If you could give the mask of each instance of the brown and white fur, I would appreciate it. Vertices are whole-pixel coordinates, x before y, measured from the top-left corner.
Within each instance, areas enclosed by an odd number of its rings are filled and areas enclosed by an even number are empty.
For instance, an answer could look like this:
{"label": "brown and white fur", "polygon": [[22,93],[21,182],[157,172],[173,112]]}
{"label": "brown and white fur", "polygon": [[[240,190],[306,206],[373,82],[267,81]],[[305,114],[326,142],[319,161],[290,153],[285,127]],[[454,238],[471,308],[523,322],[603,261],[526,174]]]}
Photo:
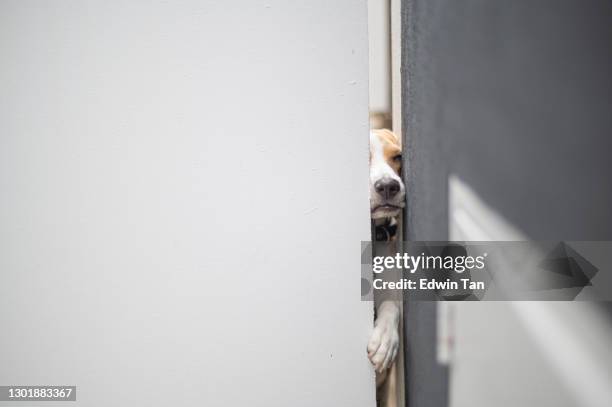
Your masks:
{"label": "brown and white fur", "polygon": [[[392,131],[384,130],[372,130],[370,134],[370,195],[371,217],[375,225],[397,222],[396,218],[400,213],[405,204],[405,186],[400,177],[402,159],[401,154],[401,145],[398,138]],[[400,347],[399,332],[400,304],[396,301],[389,300],[375,301],[376,313],[377,317],[367,347],[367,354],[377,373],[376,383],[379,390],[379,397],[382,393],[383,404],[388,406],[395,403],[388,402],[390,393],[395,393],[395,360]]]}

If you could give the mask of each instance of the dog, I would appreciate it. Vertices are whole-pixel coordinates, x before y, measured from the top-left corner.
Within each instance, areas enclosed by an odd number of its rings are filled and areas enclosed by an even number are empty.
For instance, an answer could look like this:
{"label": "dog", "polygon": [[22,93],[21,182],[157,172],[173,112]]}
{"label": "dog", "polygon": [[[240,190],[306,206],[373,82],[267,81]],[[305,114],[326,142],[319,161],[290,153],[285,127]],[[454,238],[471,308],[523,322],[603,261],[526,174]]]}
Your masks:
{"label": "dog", "polygon": [[[400,140],[391,130],[382,129],[370,131],[370,203],[371,217],[375,233],[375,240],[391,241],[395,239],[397,227],[397,219],[405,205],[406,188],[400,176],[402,163],[402,153]],[[377,372],[376,383],[379,397],[384,405],[392,405],[390,395],[396,393],[395,386],[395,359],[399,350],[399,331],[400,303],[392,300],[382,300],[378,302],[375,298],[376,317],[373,330],[367,345],[367,356]]]}
{"label": "dog", "polygon": [[371,218],[375,221],[394,219],[400,214],[402,209],[405,205],[404,201],[405,195],[405,187],[400,175],[402,160],[402,153],[400,141],[396,135],[389,130],[382,129],[380,130],[372,130],[370,134],[370,196]]}

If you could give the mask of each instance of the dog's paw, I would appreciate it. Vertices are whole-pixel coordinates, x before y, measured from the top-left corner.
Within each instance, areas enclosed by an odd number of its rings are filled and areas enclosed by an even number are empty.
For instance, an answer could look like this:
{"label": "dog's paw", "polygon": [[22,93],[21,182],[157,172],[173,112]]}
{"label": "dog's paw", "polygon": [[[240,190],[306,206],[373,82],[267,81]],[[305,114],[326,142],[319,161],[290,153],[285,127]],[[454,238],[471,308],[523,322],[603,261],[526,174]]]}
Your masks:
{"label": "dog's paw", "polygon": [[378,318],[376,322],[367,347],[368,357],[377,372],[382,372],[391,366],[398,352],[399,344],[398,323],[392,318]]}

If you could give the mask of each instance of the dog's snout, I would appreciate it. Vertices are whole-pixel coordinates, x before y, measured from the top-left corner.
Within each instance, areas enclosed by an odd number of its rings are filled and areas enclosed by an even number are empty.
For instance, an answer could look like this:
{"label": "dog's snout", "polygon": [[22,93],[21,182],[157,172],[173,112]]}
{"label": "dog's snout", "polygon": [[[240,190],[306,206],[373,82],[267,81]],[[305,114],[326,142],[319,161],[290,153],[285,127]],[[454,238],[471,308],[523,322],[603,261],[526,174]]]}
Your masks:
{"label": "dog's snout", "polygon": [[397,195],[401,189],[400,184],[398,181],[392,178],[384,178],[375,182],[374,186],[377,193],[378,193],[385,199],[390,199]]}

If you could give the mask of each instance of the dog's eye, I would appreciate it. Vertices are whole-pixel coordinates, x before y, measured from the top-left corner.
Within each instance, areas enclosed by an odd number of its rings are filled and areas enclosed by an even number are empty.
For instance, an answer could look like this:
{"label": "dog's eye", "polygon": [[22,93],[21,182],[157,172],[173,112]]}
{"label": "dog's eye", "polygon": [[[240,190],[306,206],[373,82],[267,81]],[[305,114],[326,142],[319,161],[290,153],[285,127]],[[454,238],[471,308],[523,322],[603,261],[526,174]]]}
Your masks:
{"label": "dog's eye", "polygon": [[395,155],[393,158],[392,158],[394,162],[399,163],[401,163],[402,157],[402,155],[400,154]]}

